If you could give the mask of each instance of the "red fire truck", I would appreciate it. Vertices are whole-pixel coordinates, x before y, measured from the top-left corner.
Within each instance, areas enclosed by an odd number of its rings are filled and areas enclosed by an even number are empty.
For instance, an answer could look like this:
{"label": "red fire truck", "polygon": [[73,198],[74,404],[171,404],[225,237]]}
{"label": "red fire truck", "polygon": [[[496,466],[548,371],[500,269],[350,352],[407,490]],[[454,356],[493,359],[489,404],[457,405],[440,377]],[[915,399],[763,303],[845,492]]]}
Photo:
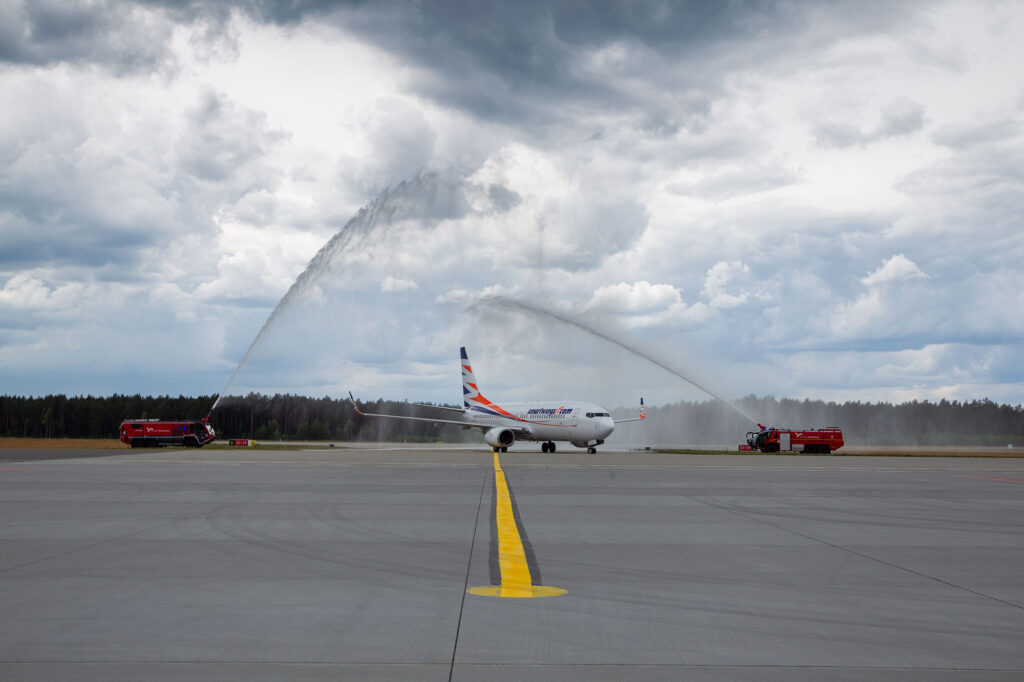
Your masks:
{"label": "red fire truck", "polygon": [[175,421],[155,419],[139,419],[122,421],[120,428],[120,440],[134,448],[139,447],[162,447],[168,445],[180,445],[188,447],[200,447],[214,440],[216,435],[214,431],[205,418],[201,420],[189,420]]}
{"label": "red fire truck", "polygon": [[739,449],[747,451],[774,452],[786,451],[823,454],[827,454],[838,449],[844,445],[842,430],[837,427],[826,427],[821,429],[797,430],[768,427],[758,424],[760,430],[747,433],[747,445],[739,445]]}

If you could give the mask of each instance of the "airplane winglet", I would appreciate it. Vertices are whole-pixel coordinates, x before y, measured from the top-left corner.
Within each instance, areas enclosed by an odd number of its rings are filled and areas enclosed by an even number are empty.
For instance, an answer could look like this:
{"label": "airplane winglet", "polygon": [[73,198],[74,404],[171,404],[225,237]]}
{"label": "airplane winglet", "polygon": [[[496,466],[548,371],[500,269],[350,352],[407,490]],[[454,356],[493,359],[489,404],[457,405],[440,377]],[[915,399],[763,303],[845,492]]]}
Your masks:
{"label": "airplane winglet", "polygon": [[365,416],[359,409],[353,396],[351,391],[348,391],[349,397],[354,409],[357,414],[361,416]]}
{"label": "airplane winglet", "polygon": [[646,419],[644,401],[642,397],[641,396],[640,403],[640,419]]}

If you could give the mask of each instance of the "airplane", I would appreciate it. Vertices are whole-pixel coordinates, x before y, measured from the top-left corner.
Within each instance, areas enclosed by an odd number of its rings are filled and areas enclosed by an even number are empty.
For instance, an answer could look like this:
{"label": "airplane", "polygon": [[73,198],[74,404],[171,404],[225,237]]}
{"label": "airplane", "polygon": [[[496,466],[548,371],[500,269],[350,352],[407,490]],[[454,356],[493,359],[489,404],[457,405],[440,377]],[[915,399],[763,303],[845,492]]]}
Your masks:
{"label": "airplane", "polygon": [[464,405],[463,409],[419,404],[415,405],[454,412],[462,415],[463,419],[455,420],[368,413],[360,411],[350,390],[349,396],[357,414],[368,417],[399,419],[450,424],[482,429],[484,433],[484,441],[496,452],[505,452],[517,440],[541,441],[541,452],[552,453],[556,452],[556,441],[567,441],[577,447],[586,448],[588,454],[596,454],[596,446],[602,445],[618,423],[645,420],[645,410],[642,397],[639,417],[614,421],[606,409],[593,403],[575,401],[551,402],[494,403],[480,393],[465,347],[460,347]]}

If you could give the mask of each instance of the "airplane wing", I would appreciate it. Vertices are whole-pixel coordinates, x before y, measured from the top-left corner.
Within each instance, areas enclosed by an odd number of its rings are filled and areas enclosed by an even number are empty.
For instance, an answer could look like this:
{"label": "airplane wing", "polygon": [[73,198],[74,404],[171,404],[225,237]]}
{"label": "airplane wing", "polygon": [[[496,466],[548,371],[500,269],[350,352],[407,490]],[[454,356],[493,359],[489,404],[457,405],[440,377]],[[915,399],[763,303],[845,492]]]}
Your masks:
{"label": "airplane wing", "polygon": [[445,406],[435,405],[416,403],[410,403],[411,405],[416,406],[435,409],[448,411],[457,413],[464,414],[464,409],[460,408],[454,408]]}
{"label": "airplane wing", "polygon": [[[407,420],[435,423],[452,424],[467,427],[472,427],[487,430],[493,426],[476,422],[440,419],[416,417],[399,415],[368,413],[363,412],[359,409],[351,392],[349,393],[350,400],[357,414],[361,416]],[[431,408],[436,406],[427,406]],[[451,410],[452,408],[443,408]],[[462,410],[457,411],[462,412]]]}

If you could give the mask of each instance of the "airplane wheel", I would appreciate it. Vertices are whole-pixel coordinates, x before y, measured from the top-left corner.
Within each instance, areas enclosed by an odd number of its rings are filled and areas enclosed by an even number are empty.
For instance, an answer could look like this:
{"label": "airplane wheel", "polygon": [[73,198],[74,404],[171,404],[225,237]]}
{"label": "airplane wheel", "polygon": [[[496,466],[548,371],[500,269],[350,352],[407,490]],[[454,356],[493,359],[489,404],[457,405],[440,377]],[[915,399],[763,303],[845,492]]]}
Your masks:
{"label": "airplane wheel", "polygon": [[503,453],[507,453],[508,449],[508,448],[503,446],[501,449],[502,454]]}
{"label": "airplane wheel", "polygon": [[587,449],[587,454],[596,454],[596,448],[590,447],[588,448]]}
{"label": "airplane wheel", "polygon": [[542,442],[541,448],[543,453],[548,453],[549,451],[549,447],[548,443],[544,442],[543,444]]}
{"label": "airplane wheel", "polygon": [[550,453],[555,453],[556,451],[556,445],[553,441],[548,443]]}

